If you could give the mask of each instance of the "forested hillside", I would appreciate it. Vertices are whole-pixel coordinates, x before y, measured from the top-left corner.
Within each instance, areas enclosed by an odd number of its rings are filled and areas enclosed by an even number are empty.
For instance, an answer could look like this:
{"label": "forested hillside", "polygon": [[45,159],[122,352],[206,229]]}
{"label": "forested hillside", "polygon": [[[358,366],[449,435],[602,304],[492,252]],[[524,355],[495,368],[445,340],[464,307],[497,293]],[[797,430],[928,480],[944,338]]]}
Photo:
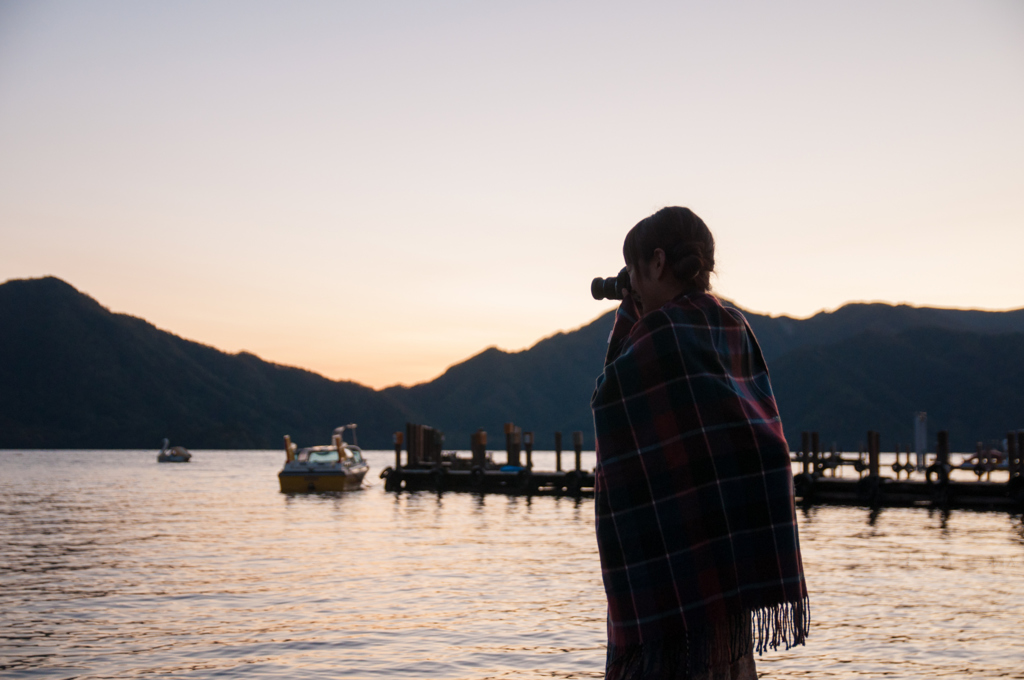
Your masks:
{"label": "forested hillside", "polygon": [[332,381],[308,371],[272,364],[246,353],[232,355],[167,333],[138,318],[113,313],[57,278],[11,281],[0,286],[0,448],[122,448],[157,447],[165,435],[175,443],[198,448],[277,448],[287,432],[298,442],[328,443],[332,428],[344,422],[358,422],[368,432],[394,430],[409,414],[384,394],[354,383]]}
{"label": "forested hillside", "polygon": [[[246,353],[231,355],[165,332],[140,319],[112,312],[57,278],[10,281],[0,286],[0,448],[154,448],[164,436],[192,448],[277,448],[286,432],[301,444],[326,442],[334,426],[357,421],[361,445],[390,449],[392,432],[403,429],[407,419],[444,430],[448,448],[468,449],[470,433],[483,426],[491,435],[491,448],[502,447],[502,424],[510,420],[536,433],[538,448],[550,448],[554,431],[583,430],[589,448],[593,446],[589,399],[601,365],[612,318],[610,312],[577,330],[548,337],[526,351],[510,353],[492,347],[452,367],[436,380],[414,386],[375,390],[355,383],[330,380],[305,370],[273,364]],[[928,411],[930,430],[949,429],[953,448],[969,451],[977,440],[996,441],[1010,428],[1024,428],[1024,310],[992,312],[932,309],[876,304],[853,304],[803,320],[746,313],[768,360],[787,435],[795,447],[802,429],[820,430],[824,442],[855,450],[869,428],[882,432],[884,449],[910,440],[914,412]]]}

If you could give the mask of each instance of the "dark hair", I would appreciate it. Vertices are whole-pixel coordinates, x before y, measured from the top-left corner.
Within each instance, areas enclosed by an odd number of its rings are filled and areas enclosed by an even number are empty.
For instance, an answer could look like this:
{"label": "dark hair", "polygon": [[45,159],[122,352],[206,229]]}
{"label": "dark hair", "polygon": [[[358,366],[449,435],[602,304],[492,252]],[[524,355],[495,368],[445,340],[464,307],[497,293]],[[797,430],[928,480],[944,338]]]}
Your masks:
{"label": "dark hair", "polygon": [[713,236],[703,221],[686,207],[666,207],[636,224],[627,234],[623,247],[623,254],[626,264],[634,267],[646,265],[654,255],[655,249],[660,248],[666,253],[666,263],[677,279],[700,290],[710,291],[710,277],[715,265],[714,254],[715,246]]}

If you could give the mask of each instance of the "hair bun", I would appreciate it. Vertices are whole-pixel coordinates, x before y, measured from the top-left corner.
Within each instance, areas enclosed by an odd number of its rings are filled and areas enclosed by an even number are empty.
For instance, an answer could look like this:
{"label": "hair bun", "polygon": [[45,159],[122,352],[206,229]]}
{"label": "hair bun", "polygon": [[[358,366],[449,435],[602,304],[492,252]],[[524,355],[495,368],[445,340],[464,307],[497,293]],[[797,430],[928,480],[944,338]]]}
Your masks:
{"label": "hair bun", "polygon": [[698,276],[702,269],[703,263],[702,258],[695,254],[690,254],[674,262],[672,266],[672,270],[676,277],[682,281],[688,281]]}

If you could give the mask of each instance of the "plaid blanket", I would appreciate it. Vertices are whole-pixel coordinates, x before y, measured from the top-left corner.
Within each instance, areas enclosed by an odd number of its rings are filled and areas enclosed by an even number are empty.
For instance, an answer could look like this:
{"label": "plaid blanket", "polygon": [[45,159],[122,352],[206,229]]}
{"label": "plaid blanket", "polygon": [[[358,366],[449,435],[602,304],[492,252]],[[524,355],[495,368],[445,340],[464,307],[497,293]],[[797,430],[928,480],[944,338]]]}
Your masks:
{"label": "plaid blanket", "polygon": [[617,313],[605,365],[592,398],[597,444],[596,489],[596,531],[608,604],[609,669],[618,664],[617,678],[644,674],[622,672],[622,668],[652,663],[645,651],[683,648],[690,671],[719,667],[751,651],[802,644],[809,627],[809,610],[798,539],[789,453],[762,353],[746,320],[738,310],[724,307],[713,295],[697,292],[684,295],[637,320],[635,307],[628,297]]}

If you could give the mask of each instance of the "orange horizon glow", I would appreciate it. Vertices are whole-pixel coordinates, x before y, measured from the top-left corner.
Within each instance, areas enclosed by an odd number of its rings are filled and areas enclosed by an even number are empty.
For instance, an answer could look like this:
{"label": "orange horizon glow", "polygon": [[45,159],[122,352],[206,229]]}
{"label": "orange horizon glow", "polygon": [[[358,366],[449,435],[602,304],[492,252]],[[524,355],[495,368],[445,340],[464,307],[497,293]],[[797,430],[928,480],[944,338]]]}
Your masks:
{"label": "orange horizon glow", "polygon": [[486,7],[387,1],[364,6],[313,1],[299,6],[233,2],[149,4],[99,0],[86,6],[14,1],[0,7],[0,280],[56,275],[113,310],[130,313],[187,339],[375,387],[423,382],[492,345],[517,352],[554,333],[580,327],[610,308],[588,296],[590,279],[619,271],[623,235],[634,223],[666,205],[687,205],[705,220],[717,239],[717,293],[750,311],[803,318],[859,299],[955,308],[1016,309],[1024,306],[1019,254],[1024,253],[1024,125],[1024,4],[996,0],[876,5],[849,2],[686,6],[667,2],[598,7],[577,2]]}
{"label": "orange horizon glow", "polygon": [[[158,323],[138,312],[111,307],[101,298],[79,289],[115,314],[125,314],[148,321],[161,330],[230,354],[246,352],[272,363],[308,370],[335,381],[352,381],[377,390],[395,386],[410,386],[432,381],[445,373],[448,369],[465,361],[490,348],[496,348],[509,354],[529,350],[540,342],[557,334],[572,332],[594,321],[616,307],[607,301],[591,301],[600,311],[593,317],[574,326],[554,329],[532,338],[528,338],[519,346],[507,347],[479,338],[482,343],[474,347],[469,343],[432,347],[420,345],[418,350],[401,355],[399,360],[387,364],[387,371],[374,373],[372,369],[379,369],[378,365],[368,363],[366,372],[351,374],[353,363],[343,361],[327,346],[300,342],[274,344],[275,337],[263,335],[262,341],[244,343],[234,346],[219,344],[215,336],[220,327],[214,325],[193,327],[191,333]],[[728,300],[750,313],[798,319],[806,319],[820,313],[831,313],[848,304],[881,304],[937,307],[930,305],[916,305],[906,302],[879,300],[855,300],[800,316],[789,314],[773,314],[747,308],[733,300]],[[972,309],[997,312],[1011,311],[1015,309],[990,309],[975,307],[940,307],[946,309]],[[400,354],[401,346],[391,348],[385,347],[381,353]],[[463,348],[464,354],[454,354]]]}

